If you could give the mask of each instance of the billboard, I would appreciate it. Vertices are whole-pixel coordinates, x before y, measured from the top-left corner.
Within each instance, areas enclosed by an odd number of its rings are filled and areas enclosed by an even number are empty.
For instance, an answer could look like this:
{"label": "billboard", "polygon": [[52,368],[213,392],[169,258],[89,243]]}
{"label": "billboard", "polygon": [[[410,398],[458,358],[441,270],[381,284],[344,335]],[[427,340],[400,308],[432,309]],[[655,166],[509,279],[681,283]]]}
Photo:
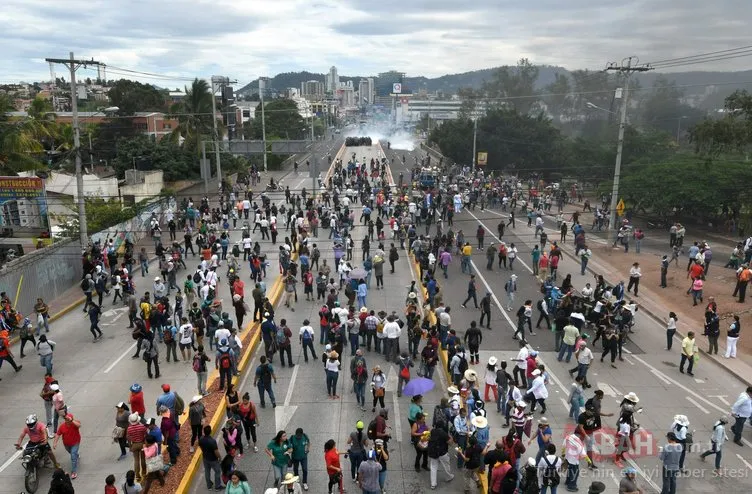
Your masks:
{"label": "billboard", "polygon": [[402,84],[398,82],[392,84],[392,92],[396,94],[400,94],[402,91]]}
{"label": "billboard", "polygon": [[36,177],[17,177],[1,176],[0,181],[0,228],[11,228],[15,230],[49,230],[47,203],[43,179]]}
{"label": "billboard", "polygon": [[488,157],[488,153],[486,152],[478,152],[477,161],[478,166],[483,166],[487,165]]}

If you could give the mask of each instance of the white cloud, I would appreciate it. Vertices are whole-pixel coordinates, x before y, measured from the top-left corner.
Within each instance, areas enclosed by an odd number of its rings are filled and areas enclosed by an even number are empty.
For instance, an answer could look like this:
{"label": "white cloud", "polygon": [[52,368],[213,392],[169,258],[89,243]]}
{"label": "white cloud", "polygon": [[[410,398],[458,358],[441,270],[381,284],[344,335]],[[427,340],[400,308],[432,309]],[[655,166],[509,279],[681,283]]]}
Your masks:
{"label": "white cloud", "polygon": [[[58,6],[42,0],[4,0],[0,15],[4,31],[0,45],[0,82],[19,80],[40,80],[50,77],[44,57],[64,58],[73,50],[77,57],[96,59],[113,66],[188,78],[224,74],[244,83],[261,75],[298,70],[324,72],[333,64],[345,75],[367,75],[396,68],[411,75],[435,76],[513,63],[523,55],[536,63],[595,69],[635,54],[644,62],[752,45],[752,36],[742,20],[752,18],[752,3],[738,0],[699,1],[647,0],[628,2],[621,0],[536,0],[525,2],[506,0],[476,0],[470,4],[453,0],[213,0],[71,0]],[[750,57],[674,70],[740,70],[748,68]],[[184,85],[184,81],[152,81],[168,87]],[[82,77],[96,75],[91,71],[81,73]]]}

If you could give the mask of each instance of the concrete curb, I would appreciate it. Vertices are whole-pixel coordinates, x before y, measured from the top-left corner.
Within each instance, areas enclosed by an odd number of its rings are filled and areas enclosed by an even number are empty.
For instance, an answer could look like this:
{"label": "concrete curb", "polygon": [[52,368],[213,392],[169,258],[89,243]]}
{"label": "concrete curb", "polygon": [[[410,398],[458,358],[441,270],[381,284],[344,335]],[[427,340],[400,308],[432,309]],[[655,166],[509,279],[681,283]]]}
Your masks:
{"label": "concrete curb", "polygon": [[[244,330],[254,331],[249,342],[244,351],[238,366],[239,375],[233,378],[235,385],[239,383],[241,375],[246,371],[246,367],[250,362],[252,356],[260,342],[260,322],[249,321],[246,325]],[[174,494],[187,494],[191,487],[194,479],[202,460],[202,452],[199,447],[194,454],[186,470],[182,475],[182,479]],[[273,306],[277,304],[282,294],[283,285],[283,281],[280,275],[274,283],[268,293],[267,297]],[[212,416],[209,423],[212,429],[212,433],[215,435],[226,413],[224,406],[219,405]],[[218,378],[218,373],[215,368],[210,375],[207,381],[207,389],[209,389]],[[291,257],[291,260],[295,260],[298,255],[294,253]],[[187,417],[188,411],[183,413],[183,417]]]}

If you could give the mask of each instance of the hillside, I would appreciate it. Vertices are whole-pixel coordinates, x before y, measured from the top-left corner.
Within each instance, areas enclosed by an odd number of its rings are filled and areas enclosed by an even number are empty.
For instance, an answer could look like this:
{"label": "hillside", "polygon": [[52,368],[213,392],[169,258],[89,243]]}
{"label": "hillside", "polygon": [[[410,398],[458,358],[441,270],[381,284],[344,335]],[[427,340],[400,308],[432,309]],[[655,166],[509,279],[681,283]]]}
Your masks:
{"label": "hillside", "polygon": [[[713,92],[713,88],[707,90],[708,86],[717,85],[716,89],[718,93],[727,94],[735,89],[752,86],[752,70],[735,72],[707,72],[699,71],[664,73],[653,71],[635,75],[641,87],[651,87],[659,76],[664,76],[670,81],[675,81],[677,85],[682,86],[686,95],[700,95]],[[434,78],[419,76],[407,76],[403,82],[403,92],[417,92],[421,89],[431,92],[439,91],[453,95],[459,88],[468,87],[479,89],[485,80],[492,78],[497,67],[455,74],[449,74]],[[269,80],[271,87],[279,91],[289,87],[300,88],[302,82],[310,80],[325,81],[325,74],[304,71],[278,74]],[[557,73],[570,74],[566,68],[551,66],[540,66],[538,79],[536,85],[539,90],[553,82]],[[258,86],[258,78],[237,91],[241,94],[252,94]],[[356,87],[359,80],[367,76],[340,76],[341,81],[353,80]]]}

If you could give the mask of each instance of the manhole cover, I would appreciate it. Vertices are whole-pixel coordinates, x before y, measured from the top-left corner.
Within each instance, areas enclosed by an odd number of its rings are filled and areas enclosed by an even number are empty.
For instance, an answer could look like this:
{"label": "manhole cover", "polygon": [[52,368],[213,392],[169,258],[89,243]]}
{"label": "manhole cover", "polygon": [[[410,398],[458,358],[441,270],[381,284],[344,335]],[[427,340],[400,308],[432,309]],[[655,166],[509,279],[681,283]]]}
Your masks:
{"label": "manhole cover", "polygon": [[675,362],[665,361],[662,363],[667,366],[674,367],[678,367],[678,366]]}

